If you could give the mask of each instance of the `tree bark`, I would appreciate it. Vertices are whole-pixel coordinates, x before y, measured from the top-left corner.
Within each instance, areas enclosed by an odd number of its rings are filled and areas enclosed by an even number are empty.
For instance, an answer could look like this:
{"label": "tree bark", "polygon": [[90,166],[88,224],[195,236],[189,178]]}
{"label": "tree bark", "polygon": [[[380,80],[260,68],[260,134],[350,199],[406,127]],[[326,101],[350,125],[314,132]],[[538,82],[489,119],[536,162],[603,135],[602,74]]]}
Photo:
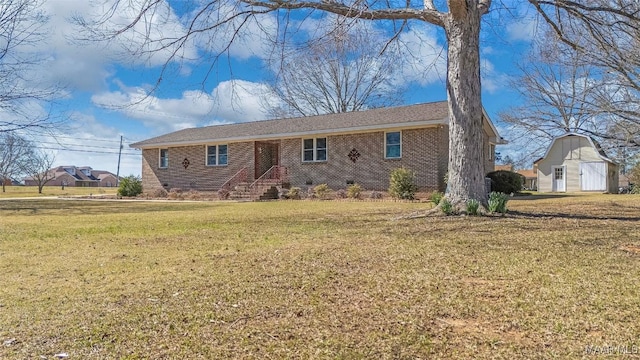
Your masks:
{"label": "tree bark", "polygon": [[484,143],[484,133],[482,123],[482,113],[479,46],[481,12],[477,7],[464,2],[458,2],[458,8],[452,8],[445,21],[445,27],[448,44],[447,92],[450,116],[449,131],[449,154],[448,179],[446,197],[451,203],[459,207],[464,205],[469,199],[474,199],[487,206],[487,194],[484,181],[485,175],[484,163],[485,158]]}

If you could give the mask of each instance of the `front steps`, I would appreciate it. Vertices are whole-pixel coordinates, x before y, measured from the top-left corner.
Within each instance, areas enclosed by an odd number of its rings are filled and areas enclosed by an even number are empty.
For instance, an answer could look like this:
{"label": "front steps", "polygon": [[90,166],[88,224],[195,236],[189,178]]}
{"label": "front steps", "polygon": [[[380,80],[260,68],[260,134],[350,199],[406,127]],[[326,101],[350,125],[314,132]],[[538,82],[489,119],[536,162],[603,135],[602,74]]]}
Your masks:
{"label": "front steps", "polygon": [[250,187],[252,184],[245,182],[238,184],[230,193],[229,199],[243,201],[263,200],[279,199],[279,181],[273,181],[265,180],[255,186],[253,194]]}

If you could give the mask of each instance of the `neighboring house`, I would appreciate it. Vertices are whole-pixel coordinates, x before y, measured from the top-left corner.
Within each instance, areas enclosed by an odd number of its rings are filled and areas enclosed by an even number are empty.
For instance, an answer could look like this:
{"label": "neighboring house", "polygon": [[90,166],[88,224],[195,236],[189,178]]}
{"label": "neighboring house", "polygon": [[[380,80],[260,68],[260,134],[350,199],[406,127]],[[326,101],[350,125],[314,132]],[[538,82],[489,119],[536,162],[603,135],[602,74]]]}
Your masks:
{"label": "neighboring house", "polygon": [[523,176],[525,180],[524,185],[523,185],[526,190],[537,190],[537,169],[535,165],[533,169],[526,169],[516,170],[517,173]]}
{"label": "neighboring house", "polygon": [[[325,183],[334,190],[346,188],[349,184],[358,183],[366,190],[388,190],[390,171],[399,167],[405,167],[415,172],[417,185],[423,190],[445,190],[444,181],[448,163],[448,110],[447,101],[423,104],[317,116],[260,121],[185,129],[132,144],[132,148],[142,149],[142,180],[145,191],[176,188],[210,191],[222,188],[234,188],[235,184],[243,182],[249,183],[260,178],[277,179],[292,186],[309,187]],[[484,113],[484,167],[487,172],[493,170],[495,146],[501,139],[489,117]]]}
{"label": "neighboring house", "polygon": [[591,191],[618,193],[618,165],[605,154],[597,143],[590,137],[578,134],[568,133],[553,140],[543,158],[536,160],[533,165],[538,167],[537,173],[538,181],[538,192],[568,192]]}
{"label": "neighboring house", "polygon": [[[45,185],[50,186],[60,186],[83,187],[115,187],[117,183],[115,175],[107,171],[98,170],[94,170],[90,167],[86,166],[82,167],[70,166],[60,166],[48,170],[54,178]],[[30,186],[38,186],[37,181],[31,177],[25,179],[25,185]]]}

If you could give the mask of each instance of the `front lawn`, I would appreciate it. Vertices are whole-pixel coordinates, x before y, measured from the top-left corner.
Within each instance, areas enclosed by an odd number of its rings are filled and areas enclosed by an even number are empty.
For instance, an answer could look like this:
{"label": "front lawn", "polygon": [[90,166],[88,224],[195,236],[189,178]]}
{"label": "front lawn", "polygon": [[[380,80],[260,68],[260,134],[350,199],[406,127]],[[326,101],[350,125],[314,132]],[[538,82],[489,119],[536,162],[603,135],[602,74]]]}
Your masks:
{"label": "front lawn", "polygon": [[439,217],[397,220],[401,216],[429,208],[429,204],[396,202],[282,201],[255,203],[209,202],[99,202],[48,200],[0,201],[0,359],[52,358],[64,352],[72,359],[360,358],[364,359],[413,358],[577,358],[599,351],[631,351],[640,347],[640,225],[640,195],[531,196],[511,199],[506,217]]}
{"label": "front lawn", "polygon": [[5,193],[0,189],[0,198],[42,197],[49,196],[63,196],[94,195],[98,196],[105,195],[115,195],[117,192],[117,188],[113,187],[108,188],[106,187],[71,187],[67,186],[63,189],[59,186],[44,186],[41,195],[38,191],[38,186],[5,186]]}

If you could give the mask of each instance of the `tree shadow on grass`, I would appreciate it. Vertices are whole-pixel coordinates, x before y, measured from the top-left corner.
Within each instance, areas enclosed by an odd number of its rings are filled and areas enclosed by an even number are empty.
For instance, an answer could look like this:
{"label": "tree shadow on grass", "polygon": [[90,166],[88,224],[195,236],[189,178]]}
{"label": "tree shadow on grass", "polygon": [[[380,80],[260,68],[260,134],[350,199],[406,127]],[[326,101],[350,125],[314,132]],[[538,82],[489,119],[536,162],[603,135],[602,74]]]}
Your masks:
{"label": "tree shadow on grass", "polygon": [[537,200],[554,199],[565,198],[574,197],[574,195],[566,194],[550,194],[544,193],[546,194],[517,194],[509,199],[516,200]]}
{"label": "tree shadow on grass", "polygon": [[631,221],[635,222],[640,221],[640,216],[602,216],[582,214],[578,214],[555,212],[550,212],[538,213],[518,211],[508,210],[508,217],[515,218],[541,219],[544,218],[557,218],[579,220],[606,220],[627,221]]}
{"label": "tree shadow on grass", "polygon": [[0,213],[37,214],[57,214],[61,215],[80,214],[91,214],[98,215],[102,214],[129,213],[146,213],[151,212],[174,211],[178,210],[186,206],[190,209],[199,208],[210,208],[210,205],[206,204],[191,203],[187,205],[178,201],[174,203],[170,202],[160,202],[156,203],[142,202],[97,201],[95,202],[85,201],[51,200],[36,199],[32,200],[6,201],[0,202]]}

